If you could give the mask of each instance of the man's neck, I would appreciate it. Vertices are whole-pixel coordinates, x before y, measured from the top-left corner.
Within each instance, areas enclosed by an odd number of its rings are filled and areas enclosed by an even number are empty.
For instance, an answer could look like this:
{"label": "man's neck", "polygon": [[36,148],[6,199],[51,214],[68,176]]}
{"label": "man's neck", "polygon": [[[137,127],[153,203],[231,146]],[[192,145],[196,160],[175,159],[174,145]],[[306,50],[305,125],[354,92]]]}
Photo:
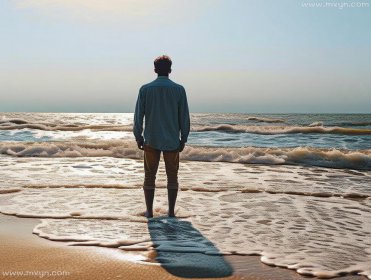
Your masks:
{"label": "man's neck", "polygon": [[158,75],[158,77],[164,77],[169,78],[169,75]]}

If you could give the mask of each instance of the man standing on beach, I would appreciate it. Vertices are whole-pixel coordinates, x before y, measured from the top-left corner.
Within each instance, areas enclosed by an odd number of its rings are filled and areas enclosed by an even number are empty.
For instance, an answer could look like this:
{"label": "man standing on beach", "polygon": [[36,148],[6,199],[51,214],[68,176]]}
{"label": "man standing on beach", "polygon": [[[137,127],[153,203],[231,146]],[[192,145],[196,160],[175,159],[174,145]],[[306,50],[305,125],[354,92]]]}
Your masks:
{"label": "man standing on beach", "polygon": [[[167,177],[168,201],[168,213],[169,217],[175,217],[174,211],[178,190],[179,153],[183,151],[186,142],[190,131],[190,121],[189,112],[186,94],[184,87],[170,80],[169,76],[171,69],[172,62],[170,57],[164,55],[155,59],[154,64],[154,70],[158,77],[150,83],[143,85],[140,89],[135,110],[133,131],[139,149],[144,150],[144,165],[145,177],[143,186],[146,205],[147,210],[145,216],[149,218],[153,217],[153,204],[155,188],[155,181],[160,159],[161,151],[163,155]],[[144,137],[142,136],[143,128],[143,119],[145,120]]]}

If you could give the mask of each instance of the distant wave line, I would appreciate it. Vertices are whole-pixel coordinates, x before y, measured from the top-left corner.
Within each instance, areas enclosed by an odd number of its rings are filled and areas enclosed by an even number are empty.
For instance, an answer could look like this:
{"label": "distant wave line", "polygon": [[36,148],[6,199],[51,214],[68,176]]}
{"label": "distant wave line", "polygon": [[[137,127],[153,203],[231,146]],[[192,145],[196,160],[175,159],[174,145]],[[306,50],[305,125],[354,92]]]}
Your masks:
{"label": "distant wave line", "polygon": [[[200,125],[196,124],[191,127],[191,131],[196,132],[201,132],[216,131],[236,133],[248,133],[265,135],[284,134],[296,134],[300,133],[307,134],[328,134],[351,135],[371,135],[371,129],[348,128],[335,126],[333,127],[324,127],[321,123],[317,122],[309,125],[310,126],[266,126],[244,125],[233,125],[229,124],[211,125]],[[94,131],[126,131],[128,132],[133,130],[133,125],[85,125],[63,124],[58,125],[45,123],[25,123],[21,120],[8,120],[6,121],[0,121],[0,130],[35,129],[47,131],[79,131],[87,129]],[[14,121],[14,123],[9,122]]]}
{"label": "distant wave line", "polygon": [[293,134],[300,133],[311,134],[315,133],[322,134],[332,134],[355,135],[371,135],[371,129],[361,129],[338,127],[324,127],[319,125],[315,126],[312,124],[309,126],[255,126],[237,125],[233,125],[223,124],[225,125],[201,126],[194,126],[192,130],[197,132],[214,131],[220,131],[240,133],[248,133],[268,135],[279,134]]}

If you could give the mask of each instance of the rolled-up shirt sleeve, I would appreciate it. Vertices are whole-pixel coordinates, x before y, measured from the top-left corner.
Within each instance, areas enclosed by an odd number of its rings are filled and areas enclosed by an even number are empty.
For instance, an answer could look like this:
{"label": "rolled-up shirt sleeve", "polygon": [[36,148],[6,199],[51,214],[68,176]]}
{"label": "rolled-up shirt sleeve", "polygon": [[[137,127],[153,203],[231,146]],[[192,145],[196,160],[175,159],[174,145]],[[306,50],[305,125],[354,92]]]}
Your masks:
{"label": "rolled-up shirt sleeve", "polygon": [[190,130],[190,121],[189,110],[186,93],[184,89],[185,88],[183,88],[179,104],[179,111],[178,109],[179,115],[179,122],[181,141],[184,143],[188,142],[187,141]]}
{"label": "rolled-up shirt sleeve", "polygon": [[142,136],[143,130],[143,121],[145,113],[145,103],[143,94],[142,89],[140,89],[137,100],[135,109],[133,131],[136,141],[144,141],[143,134]]}

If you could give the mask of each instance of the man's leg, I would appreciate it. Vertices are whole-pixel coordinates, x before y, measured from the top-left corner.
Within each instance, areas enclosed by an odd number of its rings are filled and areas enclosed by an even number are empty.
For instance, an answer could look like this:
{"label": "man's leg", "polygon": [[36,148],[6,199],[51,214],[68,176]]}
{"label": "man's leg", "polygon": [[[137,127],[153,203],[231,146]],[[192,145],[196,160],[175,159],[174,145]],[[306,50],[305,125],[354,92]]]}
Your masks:
{"label": "man's leg", "polygon": [[155,188],[155,181],[159,163],[160,157],[160,151],[152,148],[146,145],[144,147],[144,163],[145,177],[143,186],[146,205],[147,210],[145,214],[146,217],[149,218],[153,217],[153,204]]}
{"label": "man's leg", "polygon": [[178,181],[179,159],[179,152],[177,151],[173,151],[171,152],[163,152],[166,170],[167,178],[168,200],[168,206],[169,208],[168,213],[169,217],[175,217],[175,212],[174,212],[178,191]]}

